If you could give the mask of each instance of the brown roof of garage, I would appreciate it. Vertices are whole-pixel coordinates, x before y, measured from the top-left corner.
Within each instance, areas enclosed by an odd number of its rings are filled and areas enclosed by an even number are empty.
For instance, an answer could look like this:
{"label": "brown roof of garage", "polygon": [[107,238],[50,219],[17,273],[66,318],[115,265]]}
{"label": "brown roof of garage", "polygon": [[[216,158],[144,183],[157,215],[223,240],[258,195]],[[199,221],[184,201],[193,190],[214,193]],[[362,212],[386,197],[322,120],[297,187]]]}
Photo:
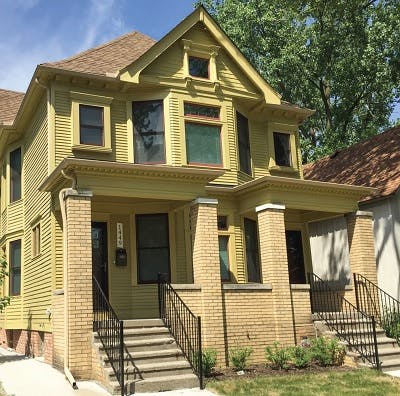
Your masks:
{"label": "brown roof of garage", "polygon": [[372,199],[389,196],[399,190],[400,186],[400,126],[389,129],[382,133],[323,158],[313,163],[308,164],[304,166],[304,178],[310,180],[359,185],[377,188],[379,190],[373,195],[362,200],[365,201]]}

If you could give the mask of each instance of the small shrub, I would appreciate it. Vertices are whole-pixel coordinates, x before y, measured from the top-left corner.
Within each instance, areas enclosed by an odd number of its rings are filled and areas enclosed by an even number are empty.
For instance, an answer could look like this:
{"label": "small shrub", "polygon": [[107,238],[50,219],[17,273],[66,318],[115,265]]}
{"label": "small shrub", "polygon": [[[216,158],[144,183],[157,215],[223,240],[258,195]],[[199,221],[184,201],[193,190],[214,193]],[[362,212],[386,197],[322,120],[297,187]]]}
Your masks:
{"label": "small shrub", "polygon": [[383,326],[385,332],[388,337],[396,339],[397,342],[400,346],[400,313],[393,309],[393,310],[389,308],[385,307],[384,309],[385,313],[384,317],[385,319]]}
{"label": "small shrub", "polygon": [[217,358],[217,351],[213,349],[207,349],[202,351],[202,369],[204,376],[209,377],[215,367]]}
{"label": "small shrub", "polygon": [[300,368],[305,368],[309,366],[311,361],[311,356],[309,348],[307,348],[300,346],[294,346],[293,348],[292,346],[290,353],[291,353],[292,361],[293,365],[297,368],[302,369]]}
{"label": "small shrub", "polygon": [[265,347],[265,356],[267,361],[269,361],[272,367],[278,369],[283,369],[287,370],[290,366],[291,354],[290,347],[281,347],[278,341],[275,341],[272,346]]}
{"label": "small shrub", "polygon": [[324,337],[315,337],[311,342],[311,346],[310,350],[311,358],[316,364],[323,366],[342,365],[344,360],[345,354],[345,348],[341,345],[340,345],[336,339],[331,339]]}
{"label": "small shrub", "polygon": [[253,353],[253,349],[250,347],[244,347],[242,348],[238,348],[230,350],[229,355],[230,360],[235,369],[239,371],[239,370],[243,370],[247,367],[248,363],[249,356]]}

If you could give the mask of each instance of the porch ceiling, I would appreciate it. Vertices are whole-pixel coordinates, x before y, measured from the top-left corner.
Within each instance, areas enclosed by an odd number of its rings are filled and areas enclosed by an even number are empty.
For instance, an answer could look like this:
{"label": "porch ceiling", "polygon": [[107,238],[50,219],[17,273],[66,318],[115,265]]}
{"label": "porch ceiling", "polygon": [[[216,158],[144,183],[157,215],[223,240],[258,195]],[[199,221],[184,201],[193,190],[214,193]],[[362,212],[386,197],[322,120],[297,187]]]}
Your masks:
{"label": "porch ceiling", "polygon": [[251,181],[236,187],[207,186],[206,191],[211,195],[216,197],[221,196],[230,197],[236,200],[241,213],[254,211],[255,207],[267,203],[273,203],[284,204],[287,209],[293,209],[308,212],[340,213],[345,213],[354,211],[358,209],[358,202],[361,198],[370,194],[376,189],[372,188],[341,184],[321,182],[274,176],[264,176],[264,177]]}
{"label": "porch ceiling", "polygon": [[91,190],[94,195],[122,197],[149,198],[154,199],[189,200],[205,195],[205,185],[222,174],[223,170],[175,167],[164,165],[148,165],[70,158],[65,158],[42,183],[39,188],[40,191],[53,192],[59,189],[61,185],[65,184],[63,173],[76,176],[78,188]]}

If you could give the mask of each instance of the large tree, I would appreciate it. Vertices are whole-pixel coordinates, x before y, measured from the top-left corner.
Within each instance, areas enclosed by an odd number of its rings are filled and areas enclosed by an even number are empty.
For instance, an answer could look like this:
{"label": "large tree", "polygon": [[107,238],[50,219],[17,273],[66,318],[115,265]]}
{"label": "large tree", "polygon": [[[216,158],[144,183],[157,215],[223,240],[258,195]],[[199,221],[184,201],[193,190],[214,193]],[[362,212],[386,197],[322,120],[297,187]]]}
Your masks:
{"label": "large tree", "polygon": [[303,161],[310,161],[373,135],[390,125],[390,116],[396,103],[399,99],[400,77],[400,0],[253,0],[205,0],[198,2],[204,5],[230,37],[265,78],[287,101],[316,110],[316,114],[301,126]]}

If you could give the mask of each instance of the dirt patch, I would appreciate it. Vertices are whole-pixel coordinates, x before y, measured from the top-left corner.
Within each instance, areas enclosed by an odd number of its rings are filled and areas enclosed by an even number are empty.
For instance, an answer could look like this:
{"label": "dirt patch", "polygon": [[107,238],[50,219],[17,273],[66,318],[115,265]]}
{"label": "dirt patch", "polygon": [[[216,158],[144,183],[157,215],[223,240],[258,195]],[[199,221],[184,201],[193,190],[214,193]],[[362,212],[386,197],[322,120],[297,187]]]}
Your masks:
{"label": "dirt patch", "polygon": [[339,372],[345,372],[357,370],[354,366],[350,366],[346,365],[338,366],[323,367],[316,365],[310,365],[309,367],[302,369],[291,368],[287,370],[278,370],[262,364],[257,365],[253,365],[239,374],[238,372],[231,368],[220,369],[220,370],[214,372],[210,377],[206,378],[206,381],[214,380],[215,381],[221,381],[241,378],[239,379],[253,378],[263,376],[282,376],[304,374],[322,373]]}

